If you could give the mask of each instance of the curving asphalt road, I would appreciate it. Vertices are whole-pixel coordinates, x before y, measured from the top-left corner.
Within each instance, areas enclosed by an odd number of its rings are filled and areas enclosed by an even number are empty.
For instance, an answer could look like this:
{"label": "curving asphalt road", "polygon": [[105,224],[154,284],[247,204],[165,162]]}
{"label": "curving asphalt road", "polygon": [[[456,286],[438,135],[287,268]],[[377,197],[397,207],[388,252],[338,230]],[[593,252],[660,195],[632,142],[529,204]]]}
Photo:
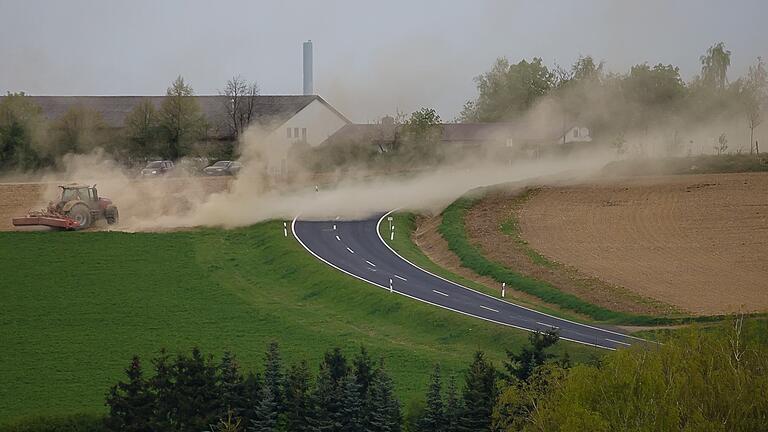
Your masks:
{"label": "curving asphalt road", "polygon": [[295,238],[314,256],[334,268],[379,287],[390,290],[390,284],[392,292],[460,313],[496,323],[529,331],[544,331],[557,328],[562,339],[606,349],[613,349],[627,347],[642,340],[619,332],[558,318],[498,299],[444,279],[414,265],[400,256],[386,244],[379,234],[378,226],[385,218],[387,214],[360,221],[304,221],[293,219],[292,230]]}

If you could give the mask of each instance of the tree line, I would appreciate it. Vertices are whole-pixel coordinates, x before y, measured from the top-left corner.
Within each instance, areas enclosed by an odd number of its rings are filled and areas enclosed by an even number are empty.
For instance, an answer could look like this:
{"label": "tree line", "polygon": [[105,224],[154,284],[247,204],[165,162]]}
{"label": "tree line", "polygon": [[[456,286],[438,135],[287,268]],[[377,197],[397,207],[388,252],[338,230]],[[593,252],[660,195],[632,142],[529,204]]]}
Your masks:
{"label": "tree line", "polygon": [[434,366],[424,398],[404,412],[382,360],[374,361],[363,347],[350,361],[338,348],[326,352],[314,377],[305,360],[284,368],[276,343],[269,344],[261,373],[243,372],[233,354],[225,353],[219,363],[197,350],[173,358],[163,351],[152,362],[153,376],[145,376],[139,357],[134,357],[126,370],[126,378],[111,388],[105,401],[110,410],[103,425],[110,431],[341,431],[476,432],[549,431],[766,430],[768,418],[768,321],[762,318],[747,320],[740,316],[707,328],[687,329],[668,336],[662,344],[636,341],[633,348],[619,350],[574,366],[567,354],[555,355],[552,349],[559,341],[557,332],[531,333],[527,345],[509,351],[501,365],[496,366],[481,352],[476,352],[457,383],[456,376],[444,376],[439,365]]}
{"label": "tree line", "polygon": [[198,157],[230,158],[234,150],[234,142],[255,117],[255,99],[259,92],[258,85],[239,76],[229,79],[220,94],[226,97],[223,109],[224,119],[206,119],[191,87],[180,75],[168,88],[158,108],[148,99],[141,100],[126,117],[122,128],[112,128],[107,126],[100,112],[86,106],[73,106],[58,118],[49,120],[44,117],[41,107],[23,93],[8,93],[0,103],[0,170],[31,170],[54,166],[59,158],[67,153],[84,154],[101,148],[119,161],[127,164],[152,158],[177,160],[185,156]]}
{"label": "tree line", "polygon": [[[700,58],[701,72],[687,83],[680,76],[679,68],[671,64],[640,64],[633,66],[625,74],[605,73],[603,62],[597,62],[590,56],[581,56],[569,69],[559,66],[547,67],[539,57],[512,64],[505,58],[499,58],[489,71],[475,77],[478,96],[466,103],[458,120],[464,122],[487,122],[508,121],[520,118],[546,97],[557,107],[559,120],[566,124],[576,121],[590,126],[594,135],[606,142],[613,142],[621,151],[625,134],[630,131],[647,131],[649,127],[664,126],[674,129],[720,119],[743,118],[749,131],[749,152],[753,153],[757,151],[753,132],[762,122],[768,97],[768,75],[763,59],[759,57],[744,76],[729,82],[727,73],[730,66],[731,53],[722,42],[712,45]],[[682,144],[675,133],[669,144],[669,153],[673,155],[682,153]]]}

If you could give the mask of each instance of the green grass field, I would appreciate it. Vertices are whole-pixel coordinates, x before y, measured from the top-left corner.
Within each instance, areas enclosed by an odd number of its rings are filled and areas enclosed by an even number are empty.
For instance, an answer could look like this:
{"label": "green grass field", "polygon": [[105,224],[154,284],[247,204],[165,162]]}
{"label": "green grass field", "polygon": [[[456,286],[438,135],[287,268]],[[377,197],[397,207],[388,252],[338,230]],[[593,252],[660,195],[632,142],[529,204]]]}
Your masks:
{"label": "green grass field", "polygon": [[[446,311],[390,293],[337,272],[309,255],[293,238],[284,238],[280,221],[236,230],[202,230],[167,233],[50,232],[0,233],[0,424],[20,416],[104,412],[103,399],[108,387],[120,377],[132,354],[137,353],[147,360],[163,347],[175,353],[196,346],[219,357],[225,349],[235,352],[246,370],[260,369],[266,344],[277,339],[288,363],[305,357],[317,365],[324,351],[338,345],[351,355],[363,344],[376,356],[384,356],[404,403],[422,397],[433,364],[439,362],[449,373],[460,373],[477,348],[486,351],[497,364],[504,358],[504,349],[514,349],[524,342],[528,334]],[[563,343],[560,349],[566,349],[576,361],[602,353],[584,346]]]}

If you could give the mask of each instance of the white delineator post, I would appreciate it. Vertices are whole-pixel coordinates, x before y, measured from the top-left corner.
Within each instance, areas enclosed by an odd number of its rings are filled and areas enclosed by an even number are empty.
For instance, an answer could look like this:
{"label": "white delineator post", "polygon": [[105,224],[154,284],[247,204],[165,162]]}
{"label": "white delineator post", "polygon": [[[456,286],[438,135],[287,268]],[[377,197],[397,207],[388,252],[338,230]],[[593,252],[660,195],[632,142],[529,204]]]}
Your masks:
{"label": "white delineator post", "polygon": [[284,222],[284,236],[287,237],[287,222]]}
{"label": "white delineator post", "polygon": [[389,282],[389,287],[391,294],[393,291],[393,281],[390,277]]}
{"label": "white delineator post", "polygon": [[394,224],[391,228],[390,242],[391,241],[395,240],[394,239],[394,235],[395,229]]}
{"label": "white delineator post", "polygon": [[504,298],[505,296],[505,292],[506,284],[504,281],[502,284],[501,297]]}

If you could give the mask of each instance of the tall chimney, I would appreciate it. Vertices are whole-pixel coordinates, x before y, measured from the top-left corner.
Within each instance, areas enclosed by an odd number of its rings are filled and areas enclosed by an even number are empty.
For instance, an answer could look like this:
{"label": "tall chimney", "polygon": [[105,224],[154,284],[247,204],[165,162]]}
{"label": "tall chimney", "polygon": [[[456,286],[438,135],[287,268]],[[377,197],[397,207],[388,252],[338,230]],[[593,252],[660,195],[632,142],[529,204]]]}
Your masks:
{"label": "tall chimney", "polygon": [[309,40],[303,43],[303,95],[314,95],[313,84],[313,53],[312,42],[313,41]]}

